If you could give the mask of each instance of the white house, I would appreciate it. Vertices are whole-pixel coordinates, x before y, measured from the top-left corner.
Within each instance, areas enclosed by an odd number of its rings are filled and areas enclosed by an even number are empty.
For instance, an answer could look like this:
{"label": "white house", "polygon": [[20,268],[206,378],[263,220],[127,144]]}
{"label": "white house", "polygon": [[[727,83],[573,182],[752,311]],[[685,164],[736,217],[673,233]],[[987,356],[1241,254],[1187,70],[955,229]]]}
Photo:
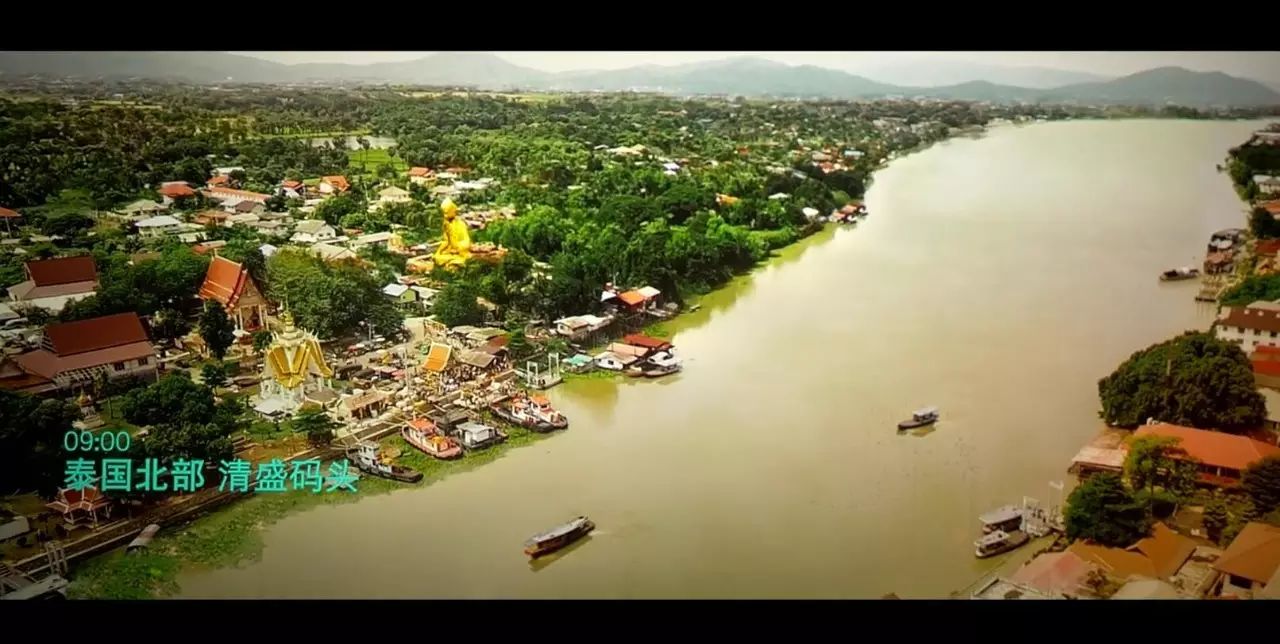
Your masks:
{"label": "white house", "polygon": [[335,239],[337,234],[334,228],[323,220],[315,219],[307,219],[297,223],[291,241],[302,244],[313,244]]}
{"label": "white house", "polygon": [[334,262],[358,258],[357,254],[350,249],[328,243],[321,242],[315,244],[310,247],[311,253],[325,261]]}
{"label": "white house", "polygon": [[408,173],[409,180],[416,185],[425,185],[434,179],[434,173],[430,168],[422,167],[411,167]]}
{"label": "white house", "polygon": [[634,356],[621,355],[608,351],[596,355],[593,359],[597,367],[608,370],[617,371],[621,371],[635,362],[638,358]]}
{"label": "white house", "polygon": [[166,215],[160,215],[141,220],[135,223],[138,230],[139,235],[146,237],[158,237],[178,232],[182,229],[182,222],[172,216]]}
{"label": "white house", "polygon": [[238,166],[231,166],[227,167],[219,167],[214,169],[214,176],[229,176],[232,172],[239,171],[243,172],[245,168]]}
{"label": "white house", "polygon": [[431,305],[438,291],[427,287],[414,285],[410,287],[417,295],[417,300],[423,307],[427,307]]}
{"label": "white house", "polygon": [[1259,346],[1280,347],[1280,302],[1257,301],[1245,307],[1224,307],[1214,326],[1215,336],[1219,339],[1237,344],[1248,354]]}
{"label": "white house", "polygon": [[1267,195],[1280,193],[1280,177],[1268,175],[1254,175],[1253,180],[1261,194],[1267,194]]}
{"label": "white house", "polygon": [[259,222],[260,218],[258,214],[248,213],[244,214],[235,214],[228,217],[223,226],[230,228],[238,225],[253,226]]}
{"label": "white house", "polygon": [[359,236],[349,242],[349,246],[354,250],[370,246],[381,246],[387,249],[394,235],[389,232],[380,232]]}
{"label": "white house", "polygon": [[305,187],[303,182],[294,180],[286,180],[281,183],[280,191],[286,199],[299,199],[304,198],[305,192]]}
{"label": "white house", "polygon": [[378,193],[379,203],[384,205],[388,204],[403,203],[407,203],[411,201],[411,192],[398,187],[393,186],[382,189]]}

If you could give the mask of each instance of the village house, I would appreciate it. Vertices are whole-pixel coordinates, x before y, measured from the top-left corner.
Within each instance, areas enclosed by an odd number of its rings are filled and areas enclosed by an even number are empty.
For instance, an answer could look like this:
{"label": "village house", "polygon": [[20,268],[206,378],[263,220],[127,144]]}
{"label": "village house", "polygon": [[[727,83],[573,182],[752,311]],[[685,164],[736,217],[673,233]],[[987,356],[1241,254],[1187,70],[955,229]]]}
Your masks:
{"label": "village house", "polygon": [[236,205],[243,201],[249,201],[264,204],[271,198],[271,195],[226,187],[207,188],[204,193],[208,198],[216,200],[220,202],[224,209],[234,209]]}
{"label": "village house", "polygon": [[1248,354],[1259,346],[1280,346],[1280,303],[1264,301],[1258,301],[1243,307],[1224,307],[1214,325],[1214,334],[1218,339],[1237,344]]}
{"label": "village house", "polygon": [[554,322],[556,333],[573,341],[579,340],[607,326],[613,321],[613,317],[601,317],[593,315],[578,315],[559,319]]}
{"label": "village house", "polygon": [[408,170],[408,175],[410,182],[416,185],[426,185],[434,179],[434,173],[430,168],[422,167],[413,167]]}
{"label": "village house", "polygon": [[391,242],[394,238],[394,234],[389,232],[380,232],[359,236],[349,241],[349,246],[354,250],[358,250],[367,247],[378,246],[388,250]]}
{"label": "village house", "polygon": [[1252,464],[1273,455],[1280,455],[1280,447],[1259,441],[1245,436],[1193,428],[1157,422],[1142,426],[1135,431],[1134,436],[1138,438],[1154,436],[1178,439],[1177,447],[1185,453],[1185,457],[1197,462],[1200,483],[1216,487],[1233,487],[1238,485],[1243,471]]}
{"label": "village house", "polygon": [[324,195],[334,195],[344,193],[350,189],[350,185],[345,176],[326,176],[322,178],[318,185],[319,192]]}
{"label": "village house", "polygon": [[1088,583],[1090,577],[1102,571],[1102,567],[1072,551],[1068,550],[1059,552],[1045,553],[1029,561],[1008,578],[1009,582],[1033,590],[1038,594],[1050,598],[1074,598],[1093,595]]}
{"label": "village house", "polygon": [[288,199],[302,199],[305,195],[305,186],[303,182],[295,180],[284,180],[280,186],[280,191],[283,196]]}
{"label": "village house", "polygon": [[406,285],[398,283],[392,283],[387,285],[383,289],[383,293],[394,300],[400,308],[409,308],[413,306],[417,300],[417,292]]}
{"label": "village house", "polygon": [[316,256],[327,262],[335,262],[359,258],[355,252],[348,248],[325,242],[320,242],[310,246],[310,252]]}
{"label": "village house", "polygon": [[1249,522],[1240,532],[1214,564],[1214,568],[1223,576],[1218,591],[1218,596],[1248,599],[1253,598],[1280,598],[1280,527],[1260,522]]}
{"label": "village house", "polygon": [[117,218],[132,222],[136,222],[163,212],[167,211],[169,207],[151,200],[141,199],[130,203],[114,213]]}
{"label": "village house", "polygon": [[[1280,388],[1280,347],[1267,345],[1259,345],[1249,355],[1255,382],[1259,387]],[[1280,404],[1275,408],[1280,413]],[[1271,404],[1267,408],[1271,410]]]}
{"label": "village house", "polygon": [[415,285],[410,287],[416,294],[417,301],[425,309],[429,309],[438,291],[428,287]]}
{"label": "village house", "polygon": [[178,182],[167,182],[163,183],[157,192],[160,194],[163,205],[172,205],[178,200],[193,197],[198,193],[185,182]]}
{"label": "village house", "polygon": [[1254,143],[1260,145],[1280,145],[1280,131],[1266,130],[1261,130],[1254,133]]}
{"label": "village house", "polygon": [[82,299],[94,294],[98,286],[98,280],[95,262],[92,254],[79,256],[27,261],[24,265],[26,280],[8,288],[9,295],[16,308],[37,307],[58,313],[70,302]]}
{"label": "village house", "polygon": [[46,381],[43,385],[25,387],[29,391],[33,390],[44,391],[90,385],[98,372],[104,374],[110,379],[128,376],[154,376],[157,367],[156,352],[147,335],[137,314],[130,312],[72,322],[49,324],[44,330],[40,349],[16,356],[14,360],[23,371]]}
{"label": "village house", "polygon": [[154,238],[176,233],[182,231],[182,222],[172,216],[166,215],[160,215],[144,219],[135,223],[139,236]]}
{"label": "village house", "polygon": [[252,331],[261,328],[265,325],[267,310],[267,301],[245,267],[215,254],[209,265],[205,279],[199,291],[199,299],[216,301],[223,306],[228,316],[234,323],[237,330]]}
{"label": "village house", "polygon": [[617,294],[617,299],[623,309],[632,312],[638,312],[651,309],[656,308],[659,297],[661,293],[659,290],[650,286],[645,286],[638,289],[627,291]]}
{"label": "village house", "polygon": [[257,215],[265,212],[266,208],[264,204],[248,200],[242,200],[234,206],[234,210],[235,214],[248,214]]}
{"label": "village house", "polygon": [[196,254],[205,255],[210,253],[215,250],[226,246],[227,242],[224,240],[210,240],[212,241],[202,242],[197,244],[192,247],[192,249]]}
{"label": "village house", "polygon": [[228,217],[230,217],[230,213],[218,210],[207,210],[197,213],[193,219],[193,223],[205,226],[217,226],[224,225]]}
{"label": "village house", "polygon": [[405,189],[394,186],[391,186],[378,191],[378,200],[379,204],[384,205],[402,203],[409,203],[411,200],[411,194]]}
{"label": "village house", "polygon": [[1067,471],[1082,480],[1099,472],[1121,473],[1128,453],[1127,440],[1129,436],[1128,432],[1120,429],[1107,429],[1092,440],[1075,455]]}
{"label": "village house", "polygon": [[314,244],[335,239],[337,235],[336,230],[324,220],[314,219],[307,219],[298,222],[290,241],[301,244]]}
{"label": "village house", "polygon": [[245,168],[238,166],[230,166],[226,167],[222,167],[214,168],[214,177],[228,177],[234,172],[244,172]]}
{"label": "village house", "polygon": [[[1081,573],[1087,574],[1089,569],[1099,570],[1114,580],[1122,583],[1139,579],[1158,580],[1167,582],[1176,578],[1197,551],[1196,542],[1176,532],[1160,521],[1153,526],[1151,534],[1126,548],[1109,547],[1083,541],[1074,542],[1055,563],[1066,568],[1062,577],[1043,573],[1043,569],[1034,569],[1023,575],[1014,575],[1013,580],[1025,583],[1048,583],[1053,590],[1068,596],[1080,596],[1089,594],[1087,590],[1074,585],[1082,581]],[[1084,564],[1067,565],[1063,562],[1068,554]],[[1183,590],[1190,596],[1199,595],[1200,589],[1188,588]]]}
{"label": "village house", "polygon": [[1252,178],[1260,194],[1268,195],[1280,193],[1280,177],[1269,175],[1254,175]]}
{"label": "village house", "polygon": [[206,188],[230,187],[230,177],[226,175],[218,175],[208,179],[206,182]]}

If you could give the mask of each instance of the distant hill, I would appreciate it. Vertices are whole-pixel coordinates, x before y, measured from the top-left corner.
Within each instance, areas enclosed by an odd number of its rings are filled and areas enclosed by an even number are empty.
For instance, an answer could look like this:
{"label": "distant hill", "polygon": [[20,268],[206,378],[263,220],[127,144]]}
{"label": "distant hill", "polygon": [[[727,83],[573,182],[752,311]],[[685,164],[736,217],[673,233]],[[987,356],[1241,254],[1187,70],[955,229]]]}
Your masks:
{"label": "distant hill", "polygon": [[[615,70],[551,73],[517,65],[488,52],[436,53],[416,60],[362,65],[316,63],[287,65],[245,56],[216,52],[0,52],[0,77],[34,75],[86,78],[146,78],[183,80],[194,83],[367,82],[474,87],[484,89],[532,89],[578,91],[652,91],[679,94],[712,94],[758,96],[853,98],[904,96],[995,102],[1041,101],[1105,103],[1256,106],[1280,104],[1280,92],[1257,82],[1217,72],[1197,72],[1175,67],[1158,68],[1110,80],[1074,83],[1052,87],[1033,87],[979,80],[943,85],[894,85],[838,70],[809,65],[792,66],[760,58],[745,57],[673,66],[641,66]],[[1043,68],[1001,68],[1005,77],[1024,76],[1038,82],[1077,73]],[[959,65],[947,73],[977,73],[983,66]]]}
{"label": "distant hill", "polygon": [[915,87],[947,87],[979,82],[1023,88],[1042,89],[1054,88],[1070,84],[1106,81],[1107,77],[1089,73],[1045,67],[984,64],[960,60],[902,60],[870,65],[857,69],[854,73],[883,83]]}

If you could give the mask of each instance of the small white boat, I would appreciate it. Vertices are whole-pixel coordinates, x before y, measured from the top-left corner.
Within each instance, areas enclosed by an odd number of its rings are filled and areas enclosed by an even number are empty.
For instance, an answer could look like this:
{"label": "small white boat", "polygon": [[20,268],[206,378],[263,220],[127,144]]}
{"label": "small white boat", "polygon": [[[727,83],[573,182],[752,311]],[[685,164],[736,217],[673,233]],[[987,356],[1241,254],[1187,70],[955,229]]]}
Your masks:
{"label": "small white boat", "polygon": [[939,419],[939,409],[935,406],[931,406],[915,411],[911,419],[898,423],[898,429],[899,431],[921,427],[933,424]]}
{"label": "small white boat", "polygon": [[1200,272],[1197,268],[1185,266],[1164,271],[1160,276],[1160,281],[1177,281],[1193,279],[1199,276]]}

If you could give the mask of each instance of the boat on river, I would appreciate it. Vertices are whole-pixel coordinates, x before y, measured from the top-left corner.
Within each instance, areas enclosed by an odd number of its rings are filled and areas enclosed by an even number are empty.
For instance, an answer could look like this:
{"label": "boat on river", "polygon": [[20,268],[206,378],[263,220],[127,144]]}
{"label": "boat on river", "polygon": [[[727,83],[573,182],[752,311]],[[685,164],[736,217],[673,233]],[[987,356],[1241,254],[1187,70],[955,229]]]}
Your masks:
{"label": "boat on river", "polygon": [[595,524],[585,516],[579,516],[563,524],[545,532],[533,536],[526,541],[524,552],[531,558],[536,558],[557,551],[589,534],[595,528]]}
{"label": "boat on river", "polygon": [[657,378],[679,372],[682,368],[681,360],[668,351],[661,351],[638,365],[630,368],[626,371],[626,375],[633,377]]}
{"label": "boat on river", "polygon": [[1178,267],[1180,268],[1169,269],[1160,274],[1160,281],[1179,281],[1193,279],[1200,275],[1199,269],[1192,267]]}
{"label": "boat on river", "polygon": [[370,441],[360,441],[354,450],[348,449],[347,455],[361,471],[371,475],[398,481],[412,483],[419,482],[423,477],[423,473],[408,467],[384,462],[380,456],[378,444]]}
{"label": "boat on river", "polygon": [[1010,532],[999,530],[985,535],[974,542],[975,548],[975,557],[980,558],[985,558],[1011,551],[1026,544],[1029,540],[1029,536],[1024,532],[1017,530]]}
{"label": "boat on river", "polygon": [[462,456],[463,450],[456,440],[439,433],[434,424],[430,420],[423,418],[416,418],[407,422],[401,429],[401,437],[411,446],[437,459],[448,460]]}
{"label": "boat on river", "polygon": [[999,531],[1008,531],[1015,530],[1021,527],[1024,513],[1021,507],[1014,505],[1007,505],[983,514],[979,518],[984,534],[988,534]]}
{"label": "boat on river", "polygon": [[937,407],[927,407],[914,412],[912,418],[908,420],[900,422],[897,427],[899,431],[922,427],[934,424],[939,418],[939,411]]}
{"label": "boat on river", "polygon": [[548,400],[542,396],[525,396],[521,395],[491,404],[489,409],[501,419],[537,432],[546,432],[566,428],[568,424],[567,418],[561,413],[553,408]]}

